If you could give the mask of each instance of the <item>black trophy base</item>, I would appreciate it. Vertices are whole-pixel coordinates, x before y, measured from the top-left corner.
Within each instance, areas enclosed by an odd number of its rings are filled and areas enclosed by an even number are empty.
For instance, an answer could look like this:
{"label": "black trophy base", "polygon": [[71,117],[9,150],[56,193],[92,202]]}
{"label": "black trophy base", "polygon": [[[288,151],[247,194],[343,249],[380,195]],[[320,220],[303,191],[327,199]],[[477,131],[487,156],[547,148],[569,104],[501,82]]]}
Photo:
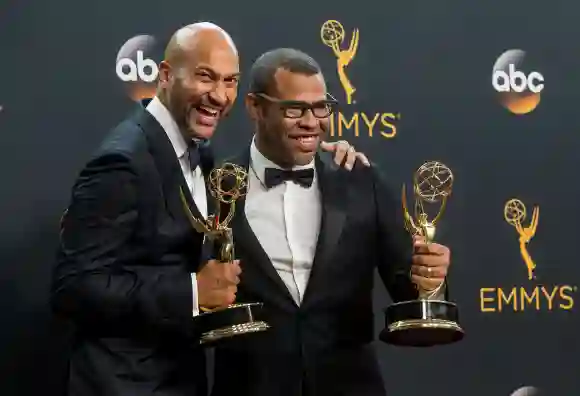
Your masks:
{"label": "black trophy base", "polygon": [[380,340],[391,345],[402,346],[425,347],[455,343],[464,338],[464,331],[458,323],[458,309],[456,304],[447,301],[437,300],[415,300],[396,303],[385,309],[385,319],[386,327],[379,335]]}
{"label": "black trophy base", "polygon": [[224,339],[236,336],[260,332],[267,330],[271,327],[265,322],[259,319],[263,307],[263,303],[239,303],[215,310],[201,313],[196,319],[201,330],[200,343],[204,345],[212,344]]}

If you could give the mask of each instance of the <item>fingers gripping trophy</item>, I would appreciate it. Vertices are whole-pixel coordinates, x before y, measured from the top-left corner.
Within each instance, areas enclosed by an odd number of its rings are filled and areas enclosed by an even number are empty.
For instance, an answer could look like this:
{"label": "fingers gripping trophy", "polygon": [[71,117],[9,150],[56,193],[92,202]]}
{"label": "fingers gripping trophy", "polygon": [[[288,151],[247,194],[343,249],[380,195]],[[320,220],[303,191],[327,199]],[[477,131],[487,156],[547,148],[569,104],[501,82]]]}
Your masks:
{"label": "fingers gripping trophy", "polygon": [[[386,328],[380,333],[380,339],[387,343],[402,346],[413,346],[422,347],[446,344],[458,341],[463,338],[464,333],[458,322],[458,309],[455,303],[431,297],[430,293],[421,293],[418,300],[404,301],[396,303],[387,308],[385,312]],[[409,211],[407,204],[406,189],[404,184],[402,190],[402,206],[406,229],[411,235],[423,237],[428,245],[433,242],[436,231],[436,226],[446,208],[447,200],[452,191],[454,177],[450,169],[442,163],[435,161],[430,161],[423,164],[415,173],[413,183],[414,206],[412,215]],[[429,216],[428,207],[436,207],[434,216]]]}
{"label": "fingers gripping trophy", "polygon": [[[216,213],[209,215],[206,220],[197,219],[190,210],[182,190],[180,191],[182,202],[185,208],[192,227],[197,231],[204,234],[204,243],[208,240],[212,245],[214,258],[222,262],[233,262],[235,258],[233,235],[232,230],[229,225],[234,215],[236,201],[246,194],[247,180],[247,172],[241,167],[234,164],[226,163],[222,167],[213,169],[209,177],[209,192],[216,201]],[[202,312],[197,319],[201,329],[201,344],[213,343],[222,339],[244,334],[266,331],[270,326],[264,321],[256,320],[257,315],[262,307],[263,303],[235,303],[226,307],[220,307],[213,309],[201,307]],[[228,213],[223,217],[221,211],[223,206],[228,206]]]}

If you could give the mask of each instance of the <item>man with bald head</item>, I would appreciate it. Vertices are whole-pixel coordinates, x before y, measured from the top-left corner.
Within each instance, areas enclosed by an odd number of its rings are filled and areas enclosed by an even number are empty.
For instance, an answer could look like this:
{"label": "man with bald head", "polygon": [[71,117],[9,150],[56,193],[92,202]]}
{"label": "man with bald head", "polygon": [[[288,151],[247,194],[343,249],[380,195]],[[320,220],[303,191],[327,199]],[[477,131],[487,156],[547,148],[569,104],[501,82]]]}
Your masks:
{"label": "man with bald head", "polygon": [[[200,307],[212,308],[230,305],[235,299],[241,270],[238,262],[220,263],[205,254],[203,235],[192,230],[180,197],[181,188],[191,211],[200,219],[214,211],[205,186],[205,178],[214,165],[208,143],[220,120],[228,114],[237,96],[239,69],[237,50],[230,36],[222,29],[212,23],[198,23],[181,28],[172,37],[167,47],[164,61],[160,63],[157,96],[149,101],[144,101],[134,114],[114,128],[82,170],[73,188],[71,202],[61,221],[61,237],[51,294],[54,311],[72,320],[76,329],[70,361],[68,395],[73,396],[199,396],[207,394],[205,354],[199,346],[195,319]],[[326,149],[336,151],[335,160],[345,166],[351,165],[357,155],[348,144],[327,144]]]}
{"label": "man with bald head", "polygon": [[201,139],[209,139],[213,134],[219,120],[229,112],[236,98],[240,72],[236,47],[227,33],[215,25],[207,23],[201,23],[181,29],[174,34],[167,47],[164,61],[159,65],[160,79],[160,87],[158,98],[154,99],[153,108],[164,105],[171,114],[180,130],[187,131],[190,137]]}

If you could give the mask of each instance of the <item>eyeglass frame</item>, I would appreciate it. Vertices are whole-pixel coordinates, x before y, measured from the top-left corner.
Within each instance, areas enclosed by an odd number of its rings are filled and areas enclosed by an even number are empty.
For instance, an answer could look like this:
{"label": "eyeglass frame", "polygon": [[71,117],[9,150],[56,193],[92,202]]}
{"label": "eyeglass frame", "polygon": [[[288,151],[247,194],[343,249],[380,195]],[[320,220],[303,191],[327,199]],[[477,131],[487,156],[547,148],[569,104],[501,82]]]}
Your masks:
{"label": "eyeglass frame", "polygon": [[[304,101],[288,100],[283,100],[272,97],[264,93],[252,93],[253,96],[263,99],[278,106],[283,112],[284,118],[294,119],[298,119],[303,117],[308,109],[311,111],[315,118],[320,119],[325,119],[331,116],[335,111],[339,104],[338,100],[333,97],[330,93],[325,93],[330,99],[321,100],[313,103],[309,103]],[[327,114],[324,116],[317,116],[315,113],[315,109],[326,108],[324,107],[317,107],[315,106],[325,105],[329,109]],[[301,110],[300,115],[289,115],[287,111],[291,109],[297,109]]]}

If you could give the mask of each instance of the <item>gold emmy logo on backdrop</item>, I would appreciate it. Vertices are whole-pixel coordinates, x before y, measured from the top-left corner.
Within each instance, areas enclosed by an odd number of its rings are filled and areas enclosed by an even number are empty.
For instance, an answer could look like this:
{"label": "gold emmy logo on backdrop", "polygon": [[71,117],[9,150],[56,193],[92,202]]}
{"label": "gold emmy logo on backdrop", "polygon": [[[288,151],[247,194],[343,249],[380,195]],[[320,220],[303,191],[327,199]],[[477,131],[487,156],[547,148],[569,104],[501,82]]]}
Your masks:
{"label": "gold emmy logo on backdrop", "polygon": [[[395,138],[397,131],[396,123],[400,118],[400,113],[388,112],[366,113],[362,111],[356,111],[347,115],[342,112],[338,112],[330,118],[330,136],[342,137],[346,131],[350,131],[355,137],[366,136],[370,138],[377,135],[387,139]],[[353,97],[357,89],[353,84],[346,71],[347,68],[355,58],[359,47],[359,28],[354,28],[347,48],[342,48],[346,38],[346,32],[342,24],[337,20],[332,19],[322,23],[320,30],[320,36],[322,43],[330,48],[336,60],[336,71],[348,105],[356,103]]]}
{"label": "gold emmy logo on backdrop", "polygon": [[352,35],[348,49],[343,50],[341,47],[345,38],[345,32],[344,28],[340,22],[336,20],[328,20],[322,24],[320,33],[322,42],[326,45],[331,48],[337,60],[337,71],[339,79],[345,93],[347,104],[352,104],[352,96],[356,90],[346,74],[345,69],[355,57],[358,48],[359,38],[359,30],[355,28]]}
{"label": "gold emmy logo on backdrop", "polygon": [[[500,286],[480,288],[480,312],[501,312],[505,311],[518,312],[530,310],[537,311],[571,310],[574,306],[574,296],[578,287],[567,284],[557,285],[540,284],[542,285],[531,285],[507,287]],[[506,201],[503,211],[503,219],[516,230],[521,258],[527,269],[527,280],[532,281],[536,279],[536,263],[528,249],[528,245],[537,232],[539,221],[540,209],[538,205],[534,206],[529,224],[525,225],[528,214],[528,210],[521,199],[513,198]]]}
{"label": "gold emmy logo on backdrop", "polygon": [[526,207],[520,199],[509,199],[504,206],[504,217],[506,221],[515,228],[519,235],[519,247],[522,258],[527,268],[528,274],[528,279],[531,280],[535,278],[534,273],[536,266],[532,258],[527,249],[527,245],[534,236],[537,229],[539,218],[539,206],[534,206],[532,217],[529,227],[522,226],[522,222],[526,219],[527,213]]}
{"label": "gold emmy logo on backdrop", "polygon": [[[424,292],[419,295],[419,300],[405,301],[396,303],[387,308],[385,312],[386,328],[381,332],[380,337],[383,341],[392,344],[404,346],[427,346],[447,344],[459,341],[463,338],[464,333],[458,322],[458,308],[454,303],[440,299],[431,292]],[[436,225],[440,219],[446,207],[448,198],[451,194],[454,180],[453,174],[447,166],[437,161],[427,161],[415,173],[413,180],[414,203],[412,215],[408,209],[405,184],[402,189],[402,208],[405,221],[405,228],[411,235],[424,237],[427,243],[432,243],[435,237]],[[436,208],[435,215],[429,216],[428,205]]]}
{"label": "gold emmy logo on backdrop", "polygon": [[[247,172],[241,167],[234,164],[227,163],[220,167],[212,170],[209,177],[209,190],[216,203],[216,213],[208,215],[207,219],[201,220],[196,218],[190,209],[182,188],[180,192],[181,199],[191,224],[196,231],[204,234],[204,243],[209,241],[212,245],[215,258],[221,262],[232,262],[235,258],[233,235],[232,230],[229,225],[235,213],[235,205],[237,200],[246,194],[247,186]],[[217,341],[224,338],[267,330],[270,326],[262,321],[256,320],[256,314],[262,307],[262,303],[239,303],[214,309],[200,308],[203,312],[196,320],[200,323],[201,333],[201,343],[204,344]],[[222,205],[227,205],[229,209],[227,214],[222,218],[221,211]]]}

